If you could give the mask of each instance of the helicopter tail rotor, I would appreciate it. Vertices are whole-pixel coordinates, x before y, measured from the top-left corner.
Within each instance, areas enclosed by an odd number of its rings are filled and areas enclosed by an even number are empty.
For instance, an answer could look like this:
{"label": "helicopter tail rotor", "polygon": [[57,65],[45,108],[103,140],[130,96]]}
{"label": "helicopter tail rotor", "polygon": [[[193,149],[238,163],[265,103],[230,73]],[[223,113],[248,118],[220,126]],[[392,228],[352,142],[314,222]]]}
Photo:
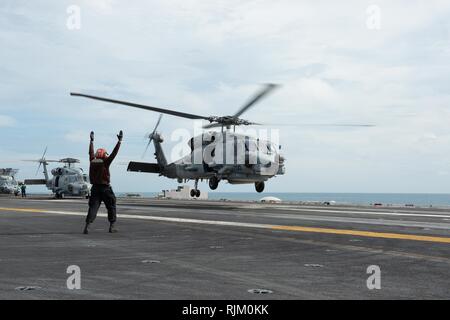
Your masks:
{"label": "helicopter tail rotor", "polygon": [[60,160],[47,160],[45,157],[48,147],[46,147],[42,156],[42,157],[36,160],[23,160],[21,161],[30,162],[38,162],[39,164],[36,172],[35,175],[38,175],[40,169],[43,164],[46,165],[50,162],[60,162]]}
{"label": "helicopter tail rotor", "polygon": [[37,170],[35,174],[37,177],[37,175],[39,172],[41,166],[44,161],[45,163],[45,157],[48,147],[47,145],[42,156],[39,160],[39,164]]}
{"label": "helicopter tail rotor", "polygon": [[163,115],[164,114],[160,114],[154,129],[147,137],[149,140],[147,144],[144,152],[142,156],[142,158],[144,158],[147,151],[150,145],[153,140],[156,133],[156,131],[159,125]]}

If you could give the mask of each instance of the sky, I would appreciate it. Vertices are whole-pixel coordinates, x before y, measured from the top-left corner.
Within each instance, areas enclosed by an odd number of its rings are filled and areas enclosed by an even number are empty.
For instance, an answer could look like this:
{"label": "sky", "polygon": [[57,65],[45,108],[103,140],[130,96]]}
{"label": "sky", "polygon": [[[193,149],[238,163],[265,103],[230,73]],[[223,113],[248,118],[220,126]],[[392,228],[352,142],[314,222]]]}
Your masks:
{"label": "sky", "polygon": [[[266,192],[356,192],[449,193],[450,186],[450,1],[395,1],[203,0],[128,1],[108,0],[34,1],[2,0],[0,4],[0,167],[20,168],[18,179],[35,178],[37,164],[19,161],[23,159],[38,159],[47,145],[49,158],[77,157],[82,160],[81,167],[88,168],[87,156],[90,130],[96,131],[96,147],[114,148],[117,132],[122,129],[125,136],[118,158],[112,167],[112,184],[116,191],[152,192],[176,187],[176,181],[150,174],[127,173],[125,163],[131,160],[141,161],[146,142],[143,136],[151,131],[158,117],[157,113],[68,96],[71,91],[93,94],[204,115],[233,114],[263,83],[276,83],[282,86],[242,117],[251,121],[276,124],[286,163],[286,174],[266,182]],[[165,138],[164,147],[171,161],[171,151],[179,142],[175,134],[183,129],[193,133],[194,127],[190,120],[164,115],[159,129]],[[218,191],[254,192],[254,186],[220,184]],[[358,128],[309,126],[324,123],[374,124],[376,127]],[[153,162],[151,150],[144,160]],[[40,187],[32,187],[30,191],[45,191]],[[205,182],[199,188],[208,189]]]}

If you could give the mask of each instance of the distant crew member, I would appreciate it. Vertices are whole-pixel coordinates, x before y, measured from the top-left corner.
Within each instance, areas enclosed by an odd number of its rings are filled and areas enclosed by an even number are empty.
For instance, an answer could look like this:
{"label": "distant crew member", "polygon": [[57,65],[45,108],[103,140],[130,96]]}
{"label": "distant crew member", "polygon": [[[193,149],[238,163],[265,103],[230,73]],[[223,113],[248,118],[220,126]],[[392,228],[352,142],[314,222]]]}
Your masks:
{"label": "distant crew member", "polygon": [[21,194],[22,198],[26,197],[26,186],[24,182],[23,185],[22,183],[20,190],[21,188]]}
{"label": "distant crew member", "polygon": [[90,181],[92,184],[91,194],[89,200],[89,209],[86,219],[86,223],[83,234],[88,234],[90,225],[95,220],[97,213],[102,201],[103,201],[107,209],[108,215],[108,220],[110,223],[109,232],[114,233],[118,231],[115,227],[116,217],[116,197],[110,185],[110,174],[109,167],[116,156],[119,150],[123,136],[122,129],[117,136],[118,141],[112,153],[109,156],[105,149],[100,148],[94,153],[94,147],[93,143],[94,139],[94,132],[92,131],[90,135],[90,145],[89,150],[90,168],[89,173]]}

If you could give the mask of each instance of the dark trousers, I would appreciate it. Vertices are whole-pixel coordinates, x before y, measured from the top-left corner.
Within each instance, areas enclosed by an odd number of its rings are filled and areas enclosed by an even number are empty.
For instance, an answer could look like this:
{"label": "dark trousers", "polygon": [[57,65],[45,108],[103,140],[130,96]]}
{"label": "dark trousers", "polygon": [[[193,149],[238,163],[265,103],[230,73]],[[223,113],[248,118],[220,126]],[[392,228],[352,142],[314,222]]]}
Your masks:
{"label": "dark trousers", "polygon": [[95,219],[102,201],[103,201],[107,209],[108,215],[108,221],[113,224],[116,220],[116,198],[111,186],[107,185],[93,185],[91,190],[91,194],[89,200],[89,207],[88,214],[86,218],[86,223],[92,223]]}

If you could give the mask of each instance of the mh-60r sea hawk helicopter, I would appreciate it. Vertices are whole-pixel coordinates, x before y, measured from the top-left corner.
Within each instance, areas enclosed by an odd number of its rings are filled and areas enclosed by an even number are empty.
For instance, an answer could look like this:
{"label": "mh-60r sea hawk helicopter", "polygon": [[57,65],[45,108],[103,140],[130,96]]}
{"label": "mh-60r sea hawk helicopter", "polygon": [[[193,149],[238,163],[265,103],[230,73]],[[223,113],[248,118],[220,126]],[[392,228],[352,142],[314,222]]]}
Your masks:
{"label": "mh-60r sea hawk helicopter", "polygon": [[269,141],[259,140],[253,137],[224,130],[233,127],[244,125],[258,125],[252,122],[239,118],[247,110],[277,86],[270,83],[232,116],[212,116],[208,117],[116,100],[76,93],[71,93],[72,96],[79,96],[163,113],[190,119],[202,119],[210,122],[204,129],[221,127],[221,132],[209,131],[190,139],[189,144],[191,150],[190,154],[172,163],[168,163],[161,145],[163,141],[162,136],[156,131],[161,119],[161,115],[152,133],[148,136],[149,140],[147,148],[153,140],[157,163],[130,162],[127,171],[156,173],[176,180],[180,183],[187,180],[195,180],[195,187],[191,191],[191,196],[199,197],[198,181],[204,179],[209,180],[209,185],[212,190],[216,189],[221,179],[233,184],[254,184],[257,192],[263,192],[266,181],[274,176],[285,174],[284,159],[278,152],[278,147]]}
{"label": "mh-60r sea hawk helicopter", "polygon": [[[90,194],[90,189],[91,187],[89,183],[87,174],[83,172],[82,168],[75,167],[75,164],[81,162],[77,159],[71,158],[66,158],[58,160],[51,160],[45,159],[47,148],[46,148],[42,157],[37,160],[23,160],[25,161],[38,162],[39,164],[36,174],[37,174],[42,164],[43,166],[44,179],[25,179],[25,185],[46,185],[46,187],[54,193],[57,199],[61,199],[67,196],[79,196],[88,198]],[[64,167],[55,168],[51,170],[52,177],[50,179],[48,172],[47,167],[50,162],[63,163]]]}
{"label": "mh-60r sea hawk helicopter", "polygon": [[[278,151],[280,147],[271,142],[235,132],[235,126],[260,125],[239,117],[259,101],[278,86],[274,84],[268,84],[245,104],[233,116],[203,116],[145,105],[95,96],[78,93],[69,93],[73,96],[78,96],[101,101],[118,104],[195,120],[205,120],[210,123],[202,127],[206,129],[221,128],[221,132],[209,131],[190,139],[189,144],[191,150],[190,154],[172,163],[168,163],[164,154],[161,144],[163,140],[160,134],[156,131],[161,119],[161,115],[153,131],[148,137],[149,141],[147,147],[153,141],[157,163],[130,162],[127,171],[156,173],[169,178],[177,179],[180,184],[184,180],[195,180],[195,187],[191,192],[192,197],[201,195],[198,189],[198,181],[204,179],[209,180],[209,185],[212,190],[216,189],[221,180],[227,181],[231,184],[254,184],[257,192],[262,192],[268,179],[285,173],[285,159]],[[331,124],[331,126],[371,126],[373,125],[343,124]],[[327,126],[327,124],[319,124],[319,126]],[[233,127],[233,131],[229,130]]]}

